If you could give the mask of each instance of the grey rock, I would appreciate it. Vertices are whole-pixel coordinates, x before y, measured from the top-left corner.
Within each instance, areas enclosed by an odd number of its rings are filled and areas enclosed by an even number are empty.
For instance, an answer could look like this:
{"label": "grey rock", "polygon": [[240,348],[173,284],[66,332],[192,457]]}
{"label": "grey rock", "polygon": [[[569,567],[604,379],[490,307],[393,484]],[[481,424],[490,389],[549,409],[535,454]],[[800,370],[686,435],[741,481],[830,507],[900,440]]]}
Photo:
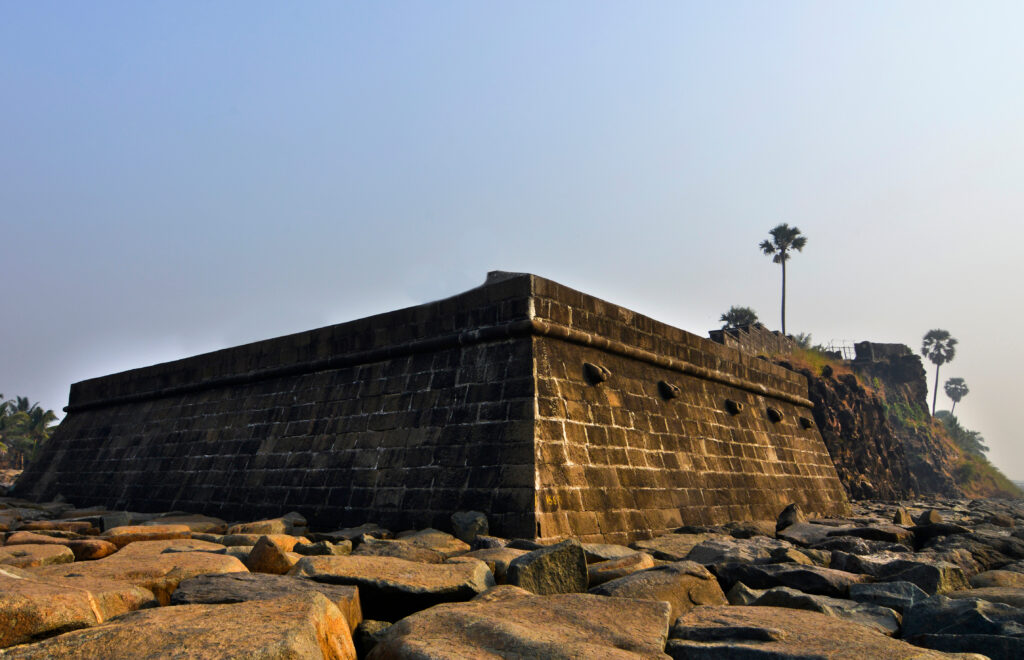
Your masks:
{"label": "grey rock", "polygon": [[510,541],[499,537],[480,535],[473,539],[473,540],[470,544],[471,551],[506,547]]}
{"label": "grey rock", "polygon": [[751,589],[741,582],[736,582],[726,594],[726,597],[730,605],[735,605],[744,606],[751,605],[761,596],[768,590],[762,589]]}
{"label": "grey rock", "polygon": [[621,545],[611,544],[581,543],[588,564],[602,562],[629,556],[635,554],[638,550]]}
{"label": "grey rock", "polygon": [[378,644],[392,624],[391,622],[375,620],[363,620],[356,629],[353,634],[353,641],[359,658],[365,658],[373,649]]}
{"label": "grey rock", "polygon": [[489,532],[489,525],[487,517],[484,513],[477,511],[460,511],[452,514],[450,518],[453,528],[454,536],[466,543],[470,543],[478,536],[486,536]]}
{"label": "grey rock", "polygon": [[587,566],[583,549],[576,540],[568,540],[558,544],[531,551],[513,560],[509,565],[507,573],[507,583],[520,587],[537,594],[544,595],[585,591],[588,583]]}
{"label": "grey rock", "polygon": [[1006,587],[983,587],[957,591],[949,592],[944,595],[952,599],[962,599],[973,598],[995,603],[1000,603],[1018,608],[1024,608],[1024,588]]}
{"label": "grey rock", "polygon": [[872,525],[836,530],[828,534],[828,536],[850,536],[868,540],[911,545],[914,536],[912,531],[900,526],[887,524],[876,524]]}
{"label": "grey rock", "polygon": [[751,588],[764,589],[780,586],[790,587],[808,593],[843,598],[847,596],[851,584],[867,581],[866,576],[815,566],[806,566],[791,564],[765,564],[761,565],[739,564],[724,564],[711,567],[724,586],[730,587],[737,582],[742,582]]}
{"label": "grey rock", "polygon": [[812,611],[817,612],[867,626],[890,636],[898,634],[900,626],[900,615],[890,608],[873,604],[861,603],[853,600],[836,598],[819,595],[808,594],[786,587],[777,587],[765,591],[752,605],[757,606],[771,606]]}
{"label": "grey rock", "polygon": [[992,570],[977,574],[971,577],[969,581],[972,588],[997,587],[1007,587],[1024,588],[1024,573],[1018,571],[1006,570]]}
{"label": "grey rock", "polygon": [[325,555],[347,555],[352,553],[352,546],[351,541],[344,540],[334,543],[322,540],[311,544],[305,544],[299,543],[294,546],[292,551],[298,554],[306,556]]}
{"label": "grey rock", "polygon": [[701,542],[714,538],[731,538],[721,534],[701,534],[669,534],[634,542],[630,547],[646,552],[655,558],[670,561],[678,561],[685,560],[693,548]]}
{"label": "grey rock", "polygon": [[824,541],[828,540],[830,533],[836,530],[836,526],[824,525],[808,522],[800,522],[791,525],[776,533],[776,537],[801,546],[814,546]]}
{"label": "grey rock", "polygon": [[932,634],[955,635],[994,635],[1024,638],[1024,610],[999,603],[993,603],[977,599],[952,599],[939,594],[914,604],[904,613],[903,630],[904,637],[912,638],[918,635]]}
{"label": "grey rock", "polygon": [[667,601],[671,608],[671,621],[697,605],[724,605],[728,602],[716,579],[706,568],[695,562],[681,561],[637,572],[605,583],[589,590],[591,594],[620,598],[628,598]]}
{"label": "grey rock", "polygon": [[781,511],[777,518],[775,531],[776,533],[797,523],[803,523],[808,520],[797,503],[791,503]]}
{"label": "grey rock", "polygon": [[694,546],[686,556],[686,560],[706,565],[729,562],[737,562],[750,563],[769,559],[773,551],[791,549],[792,545],[788,542],[775,539],[764,536],[756,536],[748,539],[741,539],[730,537],[714,538],[703,541]]}
{"label": "grey rock", "polygon": [[850,585],[849,598],[854,601],[882,606],[901,613],[915,603],[930,597],[927,593],[915,584],[909,582],[896,581],[881,583],[862,583]]}
{"label": "grey rock", "polygon": [[382,540],[367,538],[364,542],[360,543],[351,554],[357,556],[393,557],[416,562],[439,564],[444,563],[446,556],[435,550],[402,540]]}

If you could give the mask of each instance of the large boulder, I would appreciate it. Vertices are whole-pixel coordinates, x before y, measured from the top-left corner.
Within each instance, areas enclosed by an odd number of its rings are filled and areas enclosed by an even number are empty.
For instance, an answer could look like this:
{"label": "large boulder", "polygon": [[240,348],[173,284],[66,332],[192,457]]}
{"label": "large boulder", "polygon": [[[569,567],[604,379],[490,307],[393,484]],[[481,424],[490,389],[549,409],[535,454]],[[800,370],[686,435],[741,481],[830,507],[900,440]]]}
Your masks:
{"label": "large boulder", "polygon": [[884,658],[888,660],[949,660],[945,654],[925,650],[902,641],[896,640],[868,627],[815,612],[802,612],[795,616],[793,609],[770,607],[728,606],[724,607],[698,607],[680,617],[672,627],[666,653],[678,660],[747,659],[762,658],[784,660],[811,659]]}
{"label": "large boulder", "polygon": [[617,558],[588,565],[588,584],[591,588],[636,572],[655,567],[655,561],[651,556],[643,552],[632,551],[632,554]]}
{"label": "large boulder", "polygon": [[256,543],[244,561],[245,565],[250,571],[255,572],[282,575],[288,572],[301,556],[290,552],[290,547],[296,544],[286,544],[269,536],[263,536]]}
{"label": "large boulder", "polygon": [[471,543],[478,536],[485,536],[489,534],[489,525],[487,517],[484,513],[477,511],[460,511],[452,514],[450,518],[452,525],[455,537],[466,543]]}
{"label": "large boulder", "polygon": [[724,587],[730,588],[737,582],[742,582],[749,587],[757,589],[765,589],[780,586],[789,587],[807,593],[842,598],[848,597],[850,585],[869,580],[866,576],[833,569],[795,564],[770,564],[758,565],[731,563],[711,567]]}
{"label": "large boulder", "polygon": [[439,564],[445,562],[446,556],[434,549],[402,540],[380,540],[368,538],[363,542],[350,554],[357,556],[393,557],[410,561]]}
{"label": "large boulder", "polygon": [[527,551],[503,547],[494,548],[475,550],[461,556],[465,558],[472,558],[485,562],[494,575],[497,584],[504,584],[507,580],[507,572],[511,562],[523,555],[527,554]]}
{"label": "large boulder", "polygon": [[540,595],[580,592],[587,590],[588,579],[586,559],[582,548],[576,540],[568,540],[561,543],[532,551],[514,559],[509,565],[507,572],[507,583],[518,586]]}
{"label": "large boulder", "polygon": [[728,602],[716,579],[708,570],[698,563],[687,561],[682,561],[637,572],[605,583],[591,589],[589,593],[612,597],[667,601],[671,608],[670,618],[674,620],[683,613],[699,605],[724,605]]}
{"label": "large boulder", "polygon": [[163,606],[169,603],[170,596],[182,580],[204,574],[219,573],[248,572],[246,568],[237,558],[205,552],[185,552],[123,557],[120,552],[99,560],[32,569],[32,573],[42,578],[81,576],[94,579],[117,580],[139,586],[151,591]]}
{"label": "large boulder", "polygon": [[256,601],[225,605],[187,605],[136,611],[99,626],[67,633],[38,643],[6,649],[3,658],[38,660],[54,658],[184,658],[197,659],[245,658],[251,660],[268,660],[282,658],[321,658],[335,660],[355,660],[356,656],[348,621],[332,602],[319,593],[286,596],[268,601]]}
{"label": "large boulder", "polygon": [[684,561],[692,549],[700,543],[712,538],[728,538],[721,534],[698,533],[696,534],[670,534],[634,542],[631,547],[649,554],[656,559],[671,561]]}
{"label": "large boulder", "polygon": [[97,625],[111,618],[139,608],[156,606],[157,602],[152,593],[145,589],[119,581],[85,578],[40,578],[27,571],[0,568],[0,634],[0,647],[7,647],[65,631]]}
{"label": "large boulder", "polygon": [[706,565],[731,562],[750,563],[769,559],[773,552],[793,548],[791,543],[763,536],[755,536],[744,539],[729,537],[707,539],[694,546],[686,556],[686,560]]}
{"label": "large boulder", "polygon": [[316,556],[303,558],[288,572],[291,576],[302,577],[329,584],[353,585],[358,587],[364,613],[370,619],[393,621],[440,603],[467,600],[495,585],[493,575],[482,561],[467,560],[459,563],[441,564],[428,564],[387,557],[350,556]]}
{"label": "large boulder", "polygon": [[989,602],[1006,604],[1018,608],[1024,608],[1024,588],[1006,587],[983,587],[958,591],[946,592],[945,596],[952,599],[977,599]]}
{"label": "large boulder", "polygon": [[23,544],[10,546],[0,547],[0,565],[4,565],[22,568],[28,568],[60,564],[67,564],[73,562],[75,557],[71,549],[63,545],[39,544]]}
{"label": "large boulder", "polygon": [[1006,570],[990,570],[975,575],[970,578],[969,582],[972,588],[999,587],[1003,587],[1024,588],[1024,573]]}
{"label": "large boulder", "polygon": [[585,594],[567,594],[543,596],[521,595],[505,591],[505,596],[462,603],[440,605],[397,622],[386,630],[367,658],[371,660],[396,660],[400,658],[541,658],[553,660],[592,658],[614,660],[662,658],[669,622],[668,605],[655,601],[604,598]]}
{"label": "large boulder", "polygon": [[996,660],[1024,657],[1024,609],[977,599],[951,599],[939,594],[914,605],[904,613],[903,634],[908,641],[921,646],[952,652],[971,652],[984,654]]}
{"label": "large boulder", "polygon": [[918,601],[926,599],[929,595],[917,585],[909,582],[894,581],[892,582],[851,584],[849,590],[849,598],[857,602],[877,605],[891,609],[901,613]]}
{"label": "large boulder", "polygon": [[191,537],[191,529],[185,525],[155,525],[151,526],[133,525],[113,527],[102,534],[102,538],[121,548],[131,543],[142,541],[177,539],[187,539]]}
{"label": "large boulder", "polygon": [[782,607],[816,612],[866,626],[890,636],[896,635],[900,628],[900,615],[892,609],[877,605],[861,603],[851,600],[808,594],[785,587],[777,587],[765,591],[751,605],[758,606]]}
{"label": "large boulder", "polygon": [[433,550],[448,558],[467,553],[471,550],[469,544],[445,532],[430,528],[400,536],[402,541]]}
{"label": "large boulder", "polygon": [[257,573],[227,573],[202,575],[182,581],[171,597],[170,605],[211,604],[223,604],[272,599],[294,594],[321,593],[339,608],[346,617],[352,631],[363,619],[358,587],[352,586],[327,584],[301,578]]}

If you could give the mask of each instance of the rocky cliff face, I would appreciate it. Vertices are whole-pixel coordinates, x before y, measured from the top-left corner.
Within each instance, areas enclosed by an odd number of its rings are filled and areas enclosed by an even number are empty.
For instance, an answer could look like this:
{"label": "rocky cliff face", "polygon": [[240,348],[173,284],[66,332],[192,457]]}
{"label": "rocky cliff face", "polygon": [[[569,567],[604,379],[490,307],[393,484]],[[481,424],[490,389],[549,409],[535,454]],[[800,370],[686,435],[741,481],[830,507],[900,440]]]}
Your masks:
{"label": "rocky cliff face", "polygon": [[951,496],[963,495],[953,476],[961,456],[932,422],[927,409],[926,373],[920,360],[906,346],[873,344],[874,352],[858,346],[858,355],[861,359],[840,364],[841,372],[829,364],[817,370],[796,361],[779,363],[807,376],[815,421],[834,461],[839,476],[851,499],[901,499],[928,494]]}

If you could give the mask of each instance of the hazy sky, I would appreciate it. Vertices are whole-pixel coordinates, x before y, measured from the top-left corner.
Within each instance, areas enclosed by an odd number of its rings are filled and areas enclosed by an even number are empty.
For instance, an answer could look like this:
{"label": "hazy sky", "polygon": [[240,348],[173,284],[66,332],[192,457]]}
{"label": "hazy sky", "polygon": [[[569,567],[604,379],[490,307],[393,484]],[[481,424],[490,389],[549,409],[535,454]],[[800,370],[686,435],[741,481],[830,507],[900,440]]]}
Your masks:
{"label": "hazy sky", "polygon": [[0,2],[0,272],[4,288],[0,333],[0,393],[27,396],[59,411],[74,381],[445,297],[479,284],[492,269],[534,272],[703,335],[731,304],[753,306],[772,329],[779,327],[779,270],[756,246],[780,222],[798,225],[810,241],[790,263],[787,329],[813,333],[815,342],[869,340],[919,345],[929,328],[946,328],[960,340],[956,358],[941,375],[965,377],[971,392],[956,409],[964,425],[984,433],[994,461],[1013,478],[1024,479],[1024,449],[1019,429],[1024,168],[1024,6],[1017,2],[507,2],[214,2]]}

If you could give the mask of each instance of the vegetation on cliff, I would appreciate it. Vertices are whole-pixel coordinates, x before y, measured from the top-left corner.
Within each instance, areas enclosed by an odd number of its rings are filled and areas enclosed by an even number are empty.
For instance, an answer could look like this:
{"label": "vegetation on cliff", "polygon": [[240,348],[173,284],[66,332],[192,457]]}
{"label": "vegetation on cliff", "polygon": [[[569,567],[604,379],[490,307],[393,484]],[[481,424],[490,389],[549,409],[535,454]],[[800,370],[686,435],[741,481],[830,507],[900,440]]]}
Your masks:
{"label": "vegetation on cliff", "polygon": [[925,495],[988,497],[1017,497],[1022,492],[985,458],[981,435],[961,427],[952,415],[933,418],[928,411],[926,374],[921,360],[908,349],[868,360],[847,361],[818,349],[796,348],[791,354],[773,356],[774,361],[807,376],[816,423],[831,454],[841,480],[852,498],[897,499]]}

